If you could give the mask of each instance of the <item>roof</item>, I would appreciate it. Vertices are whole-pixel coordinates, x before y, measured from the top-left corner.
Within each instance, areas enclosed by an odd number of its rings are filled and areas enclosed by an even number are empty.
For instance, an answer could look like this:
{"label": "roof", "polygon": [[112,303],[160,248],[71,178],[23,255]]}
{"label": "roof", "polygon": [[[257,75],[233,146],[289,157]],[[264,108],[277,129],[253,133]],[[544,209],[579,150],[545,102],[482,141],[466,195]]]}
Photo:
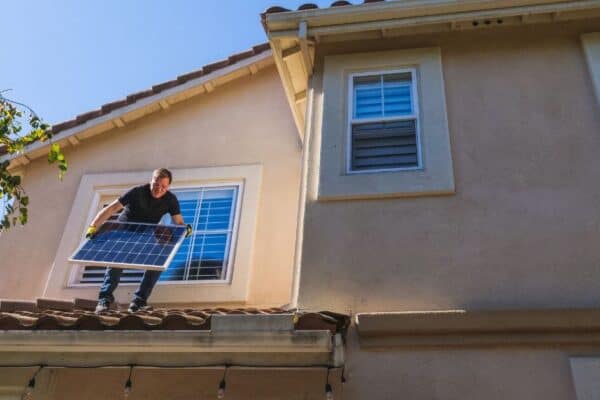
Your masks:
{"label": "roof", "polygon": [[[182,87],[191,81],[199,78],[203,78],[210,74],[217,73],[242,62],[264,53],[270,52],[270,47],[268,43],[263,43],[255,46],[248,50],[230,55],[228,58],[202,66],[200,69],[178,76],[174,79],[153,85],[151,88],[127,95],[125,98],[107,103],[102,105],[97,109],[83,113],[70,120],[57,123],[52,125],[51,130],[53,137],[64,131],[81,126],[92,120],[109,114],[117,110],[133,105],[143,99],[160,94],[174,88]],[[0,156],[7,154],[5,146],[0,146]]]}
{"label": "roof", "polygon": [[304,312],[279,308],[172,308],[156,308],[148,307],[133,313],[127,311],[111,310],[97,314],[93,311],[96,305],[96,300],[76,299],[69,301],[40,298],[35,301],[12,300],[0,299],[0,330],[10,331],[19,330],[69,330],[73,331],[86,330],[151,330],[155,331],[172,330],[211,330],[211,317],[215,315],[271,315],[296,314],[294,330],[328,330],[333,334],[340,333],[345,334],[350,321],[348,316],[325,311],[319,312]]}
{"label": "roof", "polygon": [[91,119],[107,114],[112,111],[132,104],[142,99],[162,92],[168,89],[185,84],[187,82],[232,65],[241,61],[269,50],[270,50],[269,43],[263,43],[252,47],[250,50],[233,54],[226,59],[214,62],[203,66],[199,69],[179,76],[175,79],[160,83],[154,85],[149,89],[127,95],[124,99],[118,100],[102,105],[99,109],[90,111],[79,115],[73,119],[52,125],[52,133],[55,134],[66,129],[82,124]]}
{"label": "roof", "polygon": [[[283,12],[288,12],[293,10],[278,6],[273,6],[265,10],[264,14],[269,14]],[[338,0],[331,3],[330,7],[336,7],[358,5],[345,0]],[[312,9],[317,9],[320,7],[313,3],[304,3],[297,8],[297,11],[302,11]],[[386,0],[363,0],[362,3],[363,4],[382,2]]]}

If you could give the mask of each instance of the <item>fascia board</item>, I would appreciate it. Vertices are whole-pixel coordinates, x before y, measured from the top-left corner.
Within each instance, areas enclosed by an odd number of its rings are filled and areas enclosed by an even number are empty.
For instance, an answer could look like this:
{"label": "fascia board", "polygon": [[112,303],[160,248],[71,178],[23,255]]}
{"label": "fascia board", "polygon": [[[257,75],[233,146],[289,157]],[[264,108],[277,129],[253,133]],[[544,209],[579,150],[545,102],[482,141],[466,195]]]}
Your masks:
{"label": "fascia board", "polygon": [[434,15],[449,15],[464,12],[495,10],[518,7],[524,7],[544,5],[554,6],[573,2],[568,0],[464,0],[460,1],[454,0],[410,0],[406,1],[394,1],[344,7],[333,7],[322,9],[316,9],[267,14],[266,23],[270,36],[280,31],[294,31],[301,21],[307,21],[309,29],[319,27],[387,20],[401,18],[420,17]]}
{"label": "fascia board", "polygon": [[[52,142],[59,142],[86,131],[104,123],[123,117],[132,112],[149,106],[199,87],[240,70],[247,68],[262,61],[272,57],[272,51],[266,51],[259,54],[208,74],[172,88],[162,91],[158,94],[141,99],[130,105],[118,108],[109,113],[85,122],[85,123],[63,131],[52,137]],[[34,151],[51,146],[47,140],[46,142],[36,142],[26,147],[24,151],[20,153],[11,155],[5,155],[0,157],[0,161],[7,160],[13,160],[28,154]]]}
{"label": "fascia board", "polygon": [[374,31],[415,26],[432,25],[444,23],[450,23],[486,19],[505,18],[525,15],[529,16],[539,14],[562,13],[585,10],[592,8],[596,8],[600,9],[600,0],[585,0],[555,5],[524,6],[498,9],[484,10],[479,10],[468,12],[460,12],[451,14],[431,15],[417,17],[401,18],[383,21],[347,24],[342,26],[326,26],[313,28],[309,29],[309,35],[318,36],[323,36],[333,34]]}
{"label": "fascia board", "polygon": [[0,353],[5,352],[85,353],[106,352],[144,353],[284,353],[292,354],[301,353],[319,353],[328,354],[333,351],[332,334],[326,330],[281,332],[281,331],[254,332],[242,331],[217,332],[207,331],[45,331],[0,331]]}

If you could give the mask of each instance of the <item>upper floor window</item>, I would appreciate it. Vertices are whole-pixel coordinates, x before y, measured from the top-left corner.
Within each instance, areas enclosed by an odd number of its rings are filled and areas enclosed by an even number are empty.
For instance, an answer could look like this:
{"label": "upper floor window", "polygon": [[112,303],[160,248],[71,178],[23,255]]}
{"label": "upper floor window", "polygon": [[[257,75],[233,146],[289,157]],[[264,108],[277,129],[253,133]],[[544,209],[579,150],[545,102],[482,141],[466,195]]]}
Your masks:
{"label": "upper floor window", "polygon": [[[230,277],[230,258],[235,221],[238,185],[230,186],[209,186],[197,188],[172,190],[179,200],[181,212],[185,222],[191,224],[193,228],[193,234],[186,238],[166,270],[160,275],[160,281],[166,282],[183,281],[227,281]],[[97,284],[102,282],[106,267],[87,266],[83,269],[80,283],[92,283]],[[140,281],[145,271],[134,269],[125,269],[121,281],[125,283],[136,283]],[[170,216],[167,214],[162,218],[161,223],[168,224],[173,223]]]}
{"label": "upper floor window", "polygon": [[350,78],[350,93],[349,144],[347,154],[347,173],[386,171],[421,168],[421,163],[418,124],[417,96],[415,70],[407,69],[398,71],[352,74]]}

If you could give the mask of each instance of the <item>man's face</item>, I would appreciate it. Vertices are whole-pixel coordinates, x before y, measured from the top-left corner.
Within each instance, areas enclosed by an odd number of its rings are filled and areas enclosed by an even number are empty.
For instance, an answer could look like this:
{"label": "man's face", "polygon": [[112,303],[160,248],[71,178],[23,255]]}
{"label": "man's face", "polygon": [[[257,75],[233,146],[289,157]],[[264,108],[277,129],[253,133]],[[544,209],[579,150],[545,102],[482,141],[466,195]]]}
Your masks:
{"label": "man's face", "polygon": [[157,177],[153,177],[152,181],[150,182],[150,186],[152,197],[157,199],[163,196],[169,189],[170,183],[169,185],[169,180],[167,177],[161,178]]}

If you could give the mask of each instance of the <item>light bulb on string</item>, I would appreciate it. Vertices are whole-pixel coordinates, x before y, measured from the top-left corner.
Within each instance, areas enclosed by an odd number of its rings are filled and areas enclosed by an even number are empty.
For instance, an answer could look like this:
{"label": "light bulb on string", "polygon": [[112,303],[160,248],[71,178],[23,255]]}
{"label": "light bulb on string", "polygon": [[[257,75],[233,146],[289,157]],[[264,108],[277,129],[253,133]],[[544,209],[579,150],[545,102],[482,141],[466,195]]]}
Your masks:
{"label": "light bulb on string", "polygon": [[22,396],[22,400],[32,400],[33,398],[33,393],[35,385],[35,378],[32,378],[29,382]]}
{"label": "light bulb on string", "polygon": [[222,379],[219,385],[219,388],[217,394],[217,399],[219,400],[223,400],[225,397],[225,390],[226,386],[225,379]]}
{"label": "light bulb on string", "polygon": [[325,396],[326,400],[332,400],[334,399],[332,387],[328,382],[325,387]]}
{"label": "light bulb on string", "polygon": [[33,375],[31,379],[30,379],[26,388],[23,393],[22,397],[20,398],[23,400],[32,400],[36,381],[35,380],[40,371],[44,368],[44,365],[40,365],[38,369]]}
{"label": "light bulb on string", "polygon": [[131,380],[133,368],[134,368],[132,364],[130,367],[129,375],[127,381],[126,381],[123,393],[123,399],[126,400],[130,397],[132,390],[132,382]]}
{"label": "light bulb on string", "polygon": [[123,399],[126,400],[128,399],[131,393],[132,389],[132,383],[130,379],[128,379],[128,381],[126,383],[123,394]]}

